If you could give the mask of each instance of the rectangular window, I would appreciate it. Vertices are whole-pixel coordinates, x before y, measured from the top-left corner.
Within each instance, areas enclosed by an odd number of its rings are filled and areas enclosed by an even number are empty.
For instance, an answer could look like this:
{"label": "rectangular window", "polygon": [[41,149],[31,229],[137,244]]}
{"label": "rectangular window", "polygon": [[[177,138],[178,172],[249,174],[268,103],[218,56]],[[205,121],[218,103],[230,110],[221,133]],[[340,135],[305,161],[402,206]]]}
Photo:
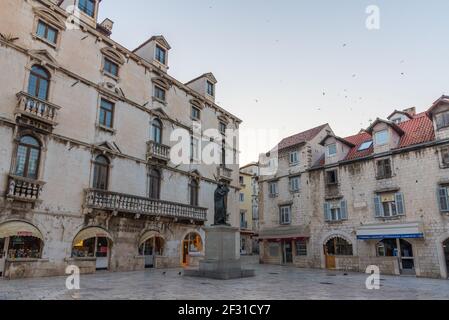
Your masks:
{"label": "rectangular window", "polygon": [[447,127],[449,127],[449,111],[445,112],[443,112],[438,114],[435,116],[437,125],[437,129],[441,129]]}
{"label": "rectangular window", "polygon": [[243,193],[240,193],[240,202],[244,202],[245,201],[245,197]]}
{"label": "rectangular window", "polygon": [[289,179],[289,183],[290,191],[293,192],[299,192],[300,190],[300,177],[293,177]]}
{"label": "rectangular window", "polygon": [[162,88],[156,85],[154,87],[154,97],[162,101],[166,101],[166,91]]}
{"label": "rectangular window", "polygon": [[239,179],[240,184],[243,185],[244,185],[244,177],[242,176],[240,176]]}
{"label": "rectangular window", "polygon": [[155,56],[156,60],[165,65],[166,63],[166,50],[161,47],[157,45],[156,46]]}
{"label": "rectangular window", "polygon": [[392,217],[401,216],[405,215],[404,197],[402,193],[390,194],[385,194],[375,197],[375,211],[376,217],[383,217],[387,218]]}
{"label": "rectangular window", "polygon": [[368,142],[364,142],[363,145],[362,143],[358,150],[359,151],[363,151],[367,150],[372,147],[373,143],[373,141],[366,141]]}
{"label": "rectangular window", "polygon": [[299,256],[307,256],[307,241],[304,239],[300,240],[297,240],[296,243],[296,255]]}
{"label": "rectangular window", "polygon": [[104,58],[104,71],[107,73],[116,77],[118,76],[118,68],[119,70],[118,64],[114,63],[114,62],[107,58]]}
{"label": "rectangular window", "polygon": [[331,157],[336,155],[337,153],[337,146],[336,144],[332,144],[327,147],[328,153],[328,157]]}
{"label": "rectangular window", "polygon": [[289,161],[290,165],[295,165],[299,163],[299,153],[296,151],[289,153]]}
{"label": "rectangular window", "polygon": [[224,122],[220,122],[219,125],[219,130],[221,134],[226,134],[227,125]]}
{"label": "rectangular window", "polygon": [[269,253],[271,257],[278,257],[279,255],[279,244],[275,243],[270,243],[269,246]]}
{"label": "rectangular window", "polygon": [[341,221],[348,220],[348,215],[347,202],[346,200],[342,200],[338,202],[325,202],[324,207],[325,221],[330,222],[337,222]]}
{"label": "rectangular window", "polygon": [[191,160],[196,161],[200,160],[199,157],[200,152],[199,147],[200,147],[199,140],[198,138],[192,136],[191,139]]}
{"label": "rectangular window", "polygon": [[276,182],[273,182],[269,183],[269,193],[270,197],[277,197],[278,195],[278,183]]}
{"label": "rectangular window", "polygon": [[280,208],[280,224],[283,225],[291,224],[291,206],[284,206]]}
{"label": "rectangular window", "polygon": [[79,0],[78,4],[78,8],[83,12],[91,17],[94,17],[95,15],[95,4],[96,6],[95,0]]}
{"label": "rectangular window", "polygon": [[388,144],[389,140],[389,135],[388,130],[384,130],[375,133],[375,142],[377,146],[380,146]]}
{"label": "rectangular window", "polygon": [[440,211],[445,213],[449,212],[449,198],[448,187],[440,187],[438,191],[438,199],[439,203]]}
{"label": "rectangular window", "polygon": [[207,82],[207,94],[213,97],[215,95],[214,92],[214,84],[212,82],[208,81]]}
{"label": "rectangular window", "polygon": [[333,170],[331,171],[327,171],[326,174],[326,181],[327,185],[334,185],[338,184],[338,172],[337,170]]}
{"label": "rectangular window", "polygon": [[191,115],[192,119],[196,120],[200,120],[201,110],[196,107],[192,106],[191,111]]}
{"label": "rectangular window", "polygon": [[441,149],[440,154],[441,152],[441,159],[443,166],[449,166],[449,148],[445,148]]}
{"label": "rectangular window", "polygon": [[58,31],[54,28],[43,22],[44,21],[39,20],[36,35],[40,38],[44,39],[49,42],[53,44],[56,44]]}
{"label": "rectangular window", "polygon": [[390,159],[385,159],[377,161],[377,178],[380,179],[384,179],[391,178],[392,176],[391,162]]}
{"label": "rectangular window", "polygon": [[99,124],[105,127],[109,128],[113,128],[113,120],[114,108],[114,104],[110,102],[103,99],[101,99],[100,111],[99,120]]}

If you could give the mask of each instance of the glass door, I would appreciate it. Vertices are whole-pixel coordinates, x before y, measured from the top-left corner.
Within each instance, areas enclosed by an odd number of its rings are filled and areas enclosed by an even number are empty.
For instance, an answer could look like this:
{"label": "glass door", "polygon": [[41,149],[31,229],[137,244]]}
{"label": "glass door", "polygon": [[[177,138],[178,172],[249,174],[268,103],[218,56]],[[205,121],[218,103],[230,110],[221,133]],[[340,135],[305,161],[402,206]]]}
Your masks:
{"label": "glass door", "polygon": [[109,248],[108,239],[106,238],[96,238],[96,250],[95,254],[96,258],[96,269],[99,270],[107,270],[109,267]]}
{"label": "glass door", "polygon": [[414,257],[412,244],[406,241],[401,239],[399,241],[401,257],[400,256],[401,263],[401,267],[403,274],[416,274],[415,270]]}

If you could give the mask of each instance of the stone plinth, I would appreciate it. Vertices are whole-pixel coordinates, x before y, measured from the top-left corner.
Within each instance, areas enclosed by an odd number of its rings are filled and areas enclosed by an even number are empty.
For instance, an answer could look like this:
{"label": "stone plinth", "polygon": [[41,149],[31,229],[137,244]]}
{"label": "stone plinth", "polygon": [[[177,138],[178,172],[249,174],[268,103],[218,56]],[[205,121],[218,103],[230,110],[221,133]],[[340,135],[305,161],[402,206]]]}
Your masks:
{"label": "stone plinth", "polygon": [[185,276],[201,277],[224,280],[241,278],[254,276],[254,270],[246,270],[242,268],[240,257],[238,252],[239,244],[239,229],[227,226],[215,226],[205,229],[206,235],[205,259],[200,262],[199,269],[191,269],[185,270]]}

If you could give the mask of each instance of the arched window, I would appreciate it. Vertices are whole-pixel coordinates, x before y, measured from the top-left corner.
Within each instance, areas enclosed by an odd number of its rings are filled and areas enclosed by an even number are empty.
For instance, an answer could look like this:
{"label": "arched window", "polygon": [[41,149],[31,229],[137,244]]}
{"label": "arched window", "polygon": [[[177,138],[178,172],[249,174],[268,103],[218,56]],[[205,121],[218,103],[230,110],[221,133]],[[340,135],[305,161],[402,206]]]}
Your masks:
{"label": "arched window", "polygon": [[152,121],[151,132],[151,137],[153,141],[159,144],[162,144],[162,123],[159,119],[155,119]]}
{"label": "arched window", "polygon": [[325,246],[326,252],[327,255],[336,256],[342,255],[351,256],[353,255],[353,247],[351,243],[344,239],[339,237],[338,237],[331,239],[327,242]]}
{"label": "arched window", "polygon": [[191,179],[189,184],[190,196],[190,205],[193,206],[198,207],[199,205],[199,184],[197,180],[198,179]]}
{"label": "arched window", "polygon": [[39,66],[32,66],[29,79],[28,89],[28,93],[33,96],[43,100],[47,100],[48,96],[50,80],[50,75],[47,70]]}
{"label": "arched window", "polygon": [[34,137],[30,136],[23,136],[20,140],[17,150],[16,158],[16,162],[15,175],[27,178],[34,179],[38,179],[38,173],[40,157],[41,147],[40,143]]}
{"label": "arched window", "polygon": [[160,199],[161,181],[161,174],[159,170],[153,169],[150,171],[149,178],[149,197],[152,199],[156,199],[156,200]]}
{"label": "arched window", "polygon": [[94,162],[93,184],[93,188],[95,189],[102,190],[108,190],[109,172],[110,163],[109,159],[104,156],[100,155],[98,156],[97,156]]}

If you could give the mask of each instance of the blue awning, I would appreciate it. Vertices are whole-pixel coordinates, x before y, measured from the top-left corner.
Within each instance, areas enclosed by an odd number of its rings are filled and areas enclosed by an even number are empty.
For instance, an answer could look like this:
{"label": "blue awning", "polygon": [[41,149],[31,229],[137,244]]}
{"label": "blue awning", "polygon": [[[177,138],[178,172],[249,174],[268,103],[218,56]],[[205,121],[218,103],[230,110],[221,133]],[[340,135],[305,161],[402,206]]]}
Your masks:
{"label": "blue awning", "polygon": [[390,224],[369,225],[361,227],[357,230],[357,240],[371,240],[394,239],[424,239],[423,224],[418,222],[416,223]]}

